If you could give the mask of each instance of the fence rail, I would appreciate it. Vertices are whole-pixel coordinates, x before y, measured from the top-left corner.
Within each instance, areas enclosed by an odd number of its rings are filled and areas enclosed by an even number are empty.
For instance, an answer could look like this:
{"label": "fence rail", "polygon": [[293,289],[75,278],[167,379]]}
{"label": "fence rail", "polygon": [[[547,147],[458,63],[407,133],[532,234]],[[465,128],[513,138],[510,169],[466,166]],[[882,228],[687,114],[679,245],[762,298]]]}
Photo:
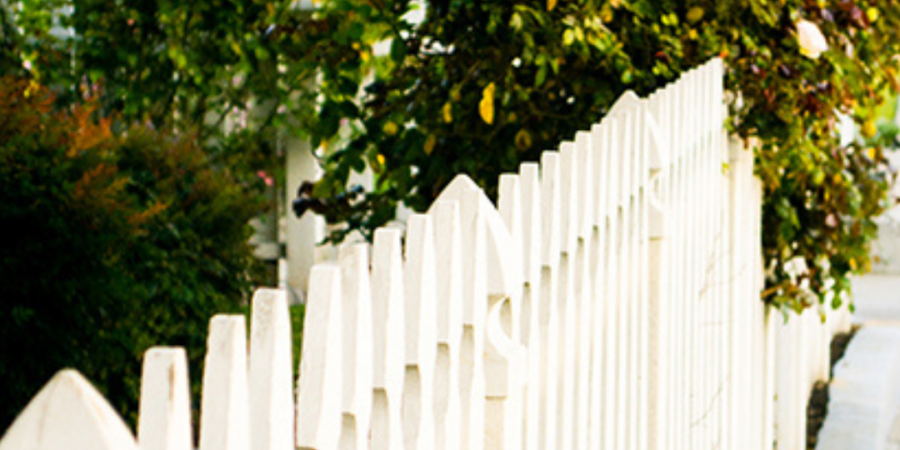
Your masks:
{"label": "fence rail", "polygon": [[[290,326],[285,292],[262,289],[253,298],[249,357],[243,316],[215,316],[211,322],[205,367],[199,435],[199,450],[371,449],[376,450],[739,449],[804,449],[806,402],[813,382],[828,378],[828,341],[847,324],[845,312],[829,312],[824,323],[811,313],[784,324],[761,304],[760,185],[753,175],[753,156],[724,132],[723,64],[715,59],[644,99],[626,92],[601,122],[541,156],[541,163],[523,163],[518,173],[501,175],[497,207],[463,174],[454,179],[426,213],[411,216],[404,236],[396,229],[377,229],[373,243],[342,247],[337,262],[312,268],[296,402],[293,395]],[[138,442],[142,450],[184,450],[193,448],[185,355],[182,349],[152,348],[145,357],[137,442],[103,399],[76,372],[62,371],[29,405],[0,442],[0,449],[47,448],[131,449]]]}

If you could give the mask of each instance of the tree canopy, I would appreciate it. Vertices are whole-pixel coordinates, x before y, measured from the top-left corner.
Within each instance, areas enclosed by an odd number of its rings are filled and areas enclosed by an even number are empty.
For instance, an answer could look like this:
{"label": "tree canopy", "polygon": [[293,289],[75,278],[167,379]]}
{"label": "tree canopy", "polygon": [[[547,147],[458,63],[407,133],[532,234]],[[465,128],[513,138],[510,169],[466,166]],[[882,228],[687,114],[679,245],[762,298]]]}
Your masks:
{"label": "tree canopy", "polygon": [[[893,142],[893,133],[879,132],[876,113],[886,94],[897,91],[900,6],[890,1],[735,0],[725,1],[510,1],[427,1],[422,23],[409,20],[414,3],[401,1],[327,2],[320,15],[338,14],[361,22],[368,28],[381,31],[377,38],[391,43],[389,53],[377,61],[375,74],[357,98],[353,89],[325,95],[317,131],[327,143],[338,134],[331,122],[344,118],[356,126],[350,139],[324,151],[326,172],[314,193],[324,198],[346,191],[349,172],[370,165],[377,176],[376,188],[352,209],[334,209],[328,220],[347,225],[332,236],[339,240],[347,229],[370,230],[386,222],[399,200],[418,210],[424,209],[457,172],[467,173],[493,194],[500,172],[514,171],[521,160],[537,160],[540,153],[600,119],[625,89],[645,95],[673,80],[678,74],[715,56],[725,59],[725,85],[731,99],[728,129],[754,146],[758,175],[764,183],[764,244],[767,284],[764,299],[784,308],[799,310],[828,300],[834,307],[847,300],[848,274],[866,270],[870,264],[869,245],[877,230],[873,220],[886,206],[886,190],[893,175],[883,153]],[[836,126],[838,113],[848,114],[859,124],[863,139],[842,147]],[[371,46],[362,37],[357,49],[361,59],[370,58]],[[810,30],[818,35],[820,50],[804,48]],[[807,268],[797,276],[789,274],[788,265]],[[355,35],[338,33],[334,39],[353,39]]]}

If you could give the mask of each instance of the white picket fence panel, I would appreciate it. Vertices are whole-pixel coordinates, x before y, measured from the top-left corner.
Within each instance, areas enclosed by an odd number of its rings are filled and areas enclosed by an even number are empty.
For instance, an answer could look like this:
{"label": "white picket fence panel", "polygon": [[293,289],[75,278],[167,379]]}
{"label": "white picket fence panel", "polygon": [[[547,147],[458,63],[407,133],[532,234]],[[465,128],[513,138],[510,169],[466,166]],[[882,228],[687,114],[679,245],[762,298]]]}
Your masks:
{"label": "white picket fence panel", "polygon": [[[753,174],[753,154],[726,135],[722,62],[716,58],[642,100],[628,91],[599,123],[543,155],[539,163],[523,163],[518,173],[501,175],[497,206],[464,174],[455,178],[426,213],[410,216],[405,237],[397,229],[377,229],[373,245],[353,244],[340,249],[337,263],[316,265],[311,273],[296,401],[292,391],[291,336],[287,297],[283,291],[262,289],[253,298],[249,350],[243,316],[215,316],[211,321],[198,437],[200,450],[352,449],[357,450],[652,450],[804,448],[806,405],[814,382],[829,379],[829,343],[833,335],[850,327],[846,311],[827,311],[824,324],[815,310],[784,323],[758,299],[762,285],[761,234],[761,186]],[[64,370],[41,391],[0,441],[0,449],[131,449],[137,442],[105,401],[78,374]],[[143,450],[184,450],[193,448],[185,351],[161,347],[146,352],[137,445]]]}

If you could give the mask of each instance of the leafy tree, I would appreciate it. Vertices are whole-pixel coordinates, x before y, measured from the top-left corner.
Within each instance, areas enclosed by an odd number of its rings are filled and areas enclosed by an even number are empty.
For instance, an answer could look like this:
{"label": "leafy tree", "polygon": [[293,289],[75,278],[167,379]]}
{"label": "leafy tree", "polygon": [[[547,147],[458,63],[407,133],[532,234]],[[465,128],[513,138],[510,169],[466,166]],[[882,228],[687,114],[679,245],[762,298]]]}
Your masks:
{"label": "leafy tree", "polygon": [[249,219],[259,211],[261,203],[250,186],[243,186],[228,169],[210,164],[207,155],[189,134],[175,138],[144,126],[130,127],[120,138],[112,135],[109,119],[93,120],[94,106],[78,106],[71,110],[53,110],[54,96],[32,80],[6,77],[0,81],[0,217],[8,236],[0,262],[0,377],[5,383],[0,398],[0,430],[6,427],[43,384],[59,369],[72,366],[91,378],[131,423],[136,417],[142,353],[152,345],[180,345],[187,348],[195,389],[199,386],[207,325],[212,313],[239,311],[251,288],[254,263],[247,241]]}
{"label": "leafy tree", "polygon": [[[391,41],[389,54],[381,59],[355,110],[349,97],[336,101],[330,98],[320,108],[321,116],[348,119],[357,126],[349,141],[326,153],[325,175],[313,191],[317,197],[327,199],[346,192],[349,171],[371,166],[377,177],[375,189],[350,208],[335,208],[326,214],[329,221],[346,225],[331,237],[338,241],[351,228],[370,231],[390,219],[398,202],[423,210],[458,171],[468,174],[494,194],[499,173],[514,170],[521,160],[537,160],[540,153],[602,118],[622,91],[630,89],[643,96],[673,80],[683,71],[719,55],[727,66],[725,83],[731,102],[728,128],[740,138],[753,139],[758,173],[764,184],[764,246],[767,281],[764,299],[786,309],[799,310],[830,299],[834,307],[845,301],[849,274],[869,267],[869,244],[877,230],[872,218],[884,211],[886,190],[892,175],[883,153],[890,140],[876,133],[875,113],[886,92],[897,92],[900,5],[886,0],[854,1],[781,0],[677,1],[616,0],[428,1],[422,23],[410,21],[411,1],[374,1],[368,2],[329,2],[321,13],[365,18],[366,25],[383,31],[377,38]],[[836,112],[850,114],[860,125],[865,140],[841,147],[836,127]],[[798,29],[803,22],[821,30],[829,49],[818,56],[800,48]],[[786,270],[786,264],[799,257],[809,269],[793,279]],[[337,130],[318,124],[323,138],[337,143]],[[363,41],[359,52],[366,56],[371,49]]]}

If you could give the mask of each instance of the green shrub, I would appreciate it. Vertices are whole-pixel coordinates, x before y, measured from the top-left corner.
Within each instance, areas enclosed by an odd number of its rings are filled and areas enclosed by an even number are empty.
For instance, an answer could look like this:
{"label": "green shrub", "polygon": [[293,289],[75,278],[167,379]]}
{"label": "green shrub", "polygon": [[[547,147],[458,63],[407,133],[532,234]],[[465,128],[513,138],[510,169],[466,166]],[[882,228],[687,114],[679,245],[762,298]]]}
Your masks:
{"label": "green shrub", "polygon": [[74,367],[90,378],[130,422],[135,422],[142,354],[150,345],[179,345],[187,347],[195,389],[199,385],[208,321],[212,313],[238,311],[249,295],[255,261],[247,244],[249,219],[259,212],[261,203],[253,193],[256,186],[244,185],[227,170],[213,164],[189,136],[173,137],[144,126],[134,126],[117,138],[110,133],[109,120],[92,120],[93,107],[79,106],[70,112],[52,110],[54,100],[47,90],[26,79],[4,78],[0,86],[0,220],[8,234],[0,255],[0,377],[5,382],[0,394],[0,429],[5,428],[33,395],[59,368]]}

